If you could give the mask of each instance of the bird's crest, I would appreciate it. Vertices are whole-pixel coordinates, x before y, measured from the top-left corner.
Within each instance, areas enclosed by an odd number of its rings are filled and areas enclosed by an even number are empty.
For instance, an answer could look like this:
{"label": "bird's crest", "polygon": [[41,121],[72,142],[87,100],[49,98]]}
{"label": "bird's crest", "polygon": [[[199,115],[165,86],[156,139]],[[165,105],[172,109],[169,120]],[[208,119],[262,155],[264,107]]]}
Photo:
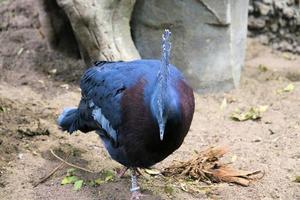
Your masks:
{"label": "bird's crest", "polygon": [[161,48],[161,67],[159,73],[159,79],[162,80],[165,78],[167,78],[169,73],[169,63],[171,47],[170,36],[171,38],[171,33],[167,28],[162,35]]}

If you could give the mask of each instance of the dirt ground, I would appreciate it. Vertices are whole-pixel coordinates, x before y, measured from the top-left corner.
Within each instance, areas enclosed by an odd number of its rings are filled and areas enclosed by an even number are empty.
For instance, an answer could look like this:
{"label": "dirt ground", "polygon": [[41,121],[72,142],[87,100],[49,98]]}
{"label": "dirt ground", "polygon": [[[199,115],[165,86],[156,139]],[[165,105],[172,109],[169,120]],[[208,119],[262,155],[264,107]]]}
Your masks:
{"label": "dirt ground", "polygon": [[[128,173],[123,179],[116,178],[112,181],[95,186],[87,184],[75,192],[72,185],[60,185],[70,166],[64,166],[43,183],[33,186],[49,173],[61,163],[50,153],[51,149],[63,158],[70,154],[68,161],[96,172],[92,173],[76,170],[76,175],[85,181],[98,179],[104,170],[115,170],[121,166],[110,159],[96,133],[83,134],[79,132],[71,136],[58,130],[55,120],[64,107],[76,106],[80,98],[80,91],[78,87],[78,81],[84,65],[74,54],[50,50],[39,29],[39,24],[30,10],[34,6],[29,2],[19,6],[11,4],[7,7],[19,13],[7,18],[7,9],[0,8],[0,17],[4,20],[0,28],[0,137],[0,199],[10,200],[55,199],[61,200],[74,199],[129,199],[130,178]],[[241,83],[239,88],[225,93],[196,95],[196,110],[191,129],[182,146],[177,151],[154,168],[162,169],[177,160],[186,160],[196,152],[212,146],[226,146],[231,149],[223,162],[231,162],[234,167],[245,170],[262,170],[266,175],[260,180],[254,182],[248,187],[244,187],[225,183],[209,185],[198,182],[192,191],[187,183],[159,176],[138,178],[146,199],[260,199],[264,200],[277,199],[300,200],[300,184],[293,181],[300,173],[300,56],[278,52],[273,52],[270,48],[262,46],[254,41],[249,39],[247,52],[246,65],[243,70]],[[268,108],[260,120],[239,122],[230,119],[230,114],[237,108],[243,109],[266,104]],[[277,92],[291,83],[296,87],[291,92]],[[23,20],[22,26],[15,22]],[[222,106],[225,98],[228,103]]]}

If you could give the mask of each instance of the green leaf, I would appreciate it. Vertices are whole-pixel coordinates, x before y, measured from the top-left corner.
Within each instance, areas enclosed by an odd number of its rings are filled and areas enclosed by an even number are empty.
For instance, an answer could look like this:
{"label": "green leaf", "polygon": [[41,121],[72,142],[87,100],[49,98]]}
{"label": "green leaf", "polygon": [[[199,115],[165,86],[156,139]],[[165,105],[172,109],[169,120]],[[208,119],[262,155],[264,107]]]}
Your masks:
{"label": "green leaf", "polygon": [[64,177],[64,178],[61,183],[61,185],[64,185],[73,183],[77,181],[78,179],[78,177],[74,176],[68,176]]}
{"label": "green leaf", "polygon": [[106,182],[100,178],[99,178],[95,180],[94,179],[95,185],[100,185]]}
{"label": "green leaf", "polygon": [[105,183],[106,182],[111,181],[114,179],[115,175],[115,173],[109,170],[107,170],[102,173],[102,174],[104,178]]}
{"label": "green leaf", "polygon": [[81,189],[81,188],[83,184],[83,180],[77,180],[74,184],[74,189],[77,190]]}
{"label": "green leaf", "polygon": [[109,175],[105,177],[105,182],[112,181],[114,178],[114,176],[110,175]]}

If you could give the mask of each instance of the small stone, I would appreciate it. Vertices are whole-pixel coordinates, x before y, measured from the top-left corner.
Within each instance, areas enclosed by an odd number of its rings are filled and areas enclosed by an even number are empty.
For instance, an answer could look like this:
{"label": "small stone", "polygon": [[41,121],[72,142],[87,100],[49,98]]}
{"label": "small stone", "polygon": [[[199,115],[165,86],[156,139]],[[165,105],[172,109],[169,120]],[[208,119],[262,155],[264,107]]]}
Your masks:
{"label": "small stone", "polygon": [[285,34],[285,30],[281,28],[279,31],[279,34],[282,36],[286,35]]}
{"label": "small stone", "polygon": [[260,13],[260,14],[265,16],[269,14],[272,9],[272,7],[264,4],[260,2],[256,2],[256,5]]}
{"label": "small stone", "polygon": [[273,2],[273,0],[262,0],[263,3],[269,5],[271,5]]}
{"label": "small stone", "polygon": [[272,25],[271,23],[271,28],[272,32],[277,32],[279,27],[278,28],[278,24],[277,23],[273,23]]}
{"label": "small stone", "polygon": [[57,69],[52,69],[48,71],[50,72],[48,73],[52,74],[56,74],[57,73]]}
{"label": "small stone", "polygon": [[263,139],[259,137],[255,139],[254,138],[253,142],[261,142],[262,140]]}
{"label": "small stone", "polygon": [[249,13],[253,13],[254,9],[255,8],[251,5],[249,5],[248,10]]}
{"label": "small stone", "polygon": [[298,12],[298,15],[296,17],[296,25],[300,25],[300,14]]}
{"label": "small stone", "polygon": [[292,8],[288,7],[284,7],[283,12],[284,16],[285,16],[290,19],[291,18],[293,18],[294,14],[294,10]]}
{"label": "small stone", "polygon": [[279,1],[275,1],[274,4],[276,9],[282,10],[285,6],[285,2]]}
{"label": "small stone", "polygon": [[279,21],[279,23],[281,27],[285,27],[287,23],[284,19],[280,18]]}
{"label": "small stone", "polygon": [[268,129],[271,136],[272,135],[276,133],[271,129]]}
{"label": "small stone", "polygon": [[24,154],[20,153],[19,153],[17,157],[19,158],[17,159],[21,159],[19,160],[23,159]]}
{"label": "small stone", "polygon": [[65,89],[68,90],[69,89],[69,85],[67,84],[64,84],[60,85],[60,87]]}
{"label": "small stone", "polygon": [[269,43],[269,38],[265,35],[261,35],[259,36],[259,40],[262,44],[266,44],[265,45]]}
{"label": "small stone", "polygon": [[248,20],[248,23],[249,29],[262,29],[264,28],[266,24],[265,20],[264,20],[260,18],[255,18],[252,16],[250,16]]}

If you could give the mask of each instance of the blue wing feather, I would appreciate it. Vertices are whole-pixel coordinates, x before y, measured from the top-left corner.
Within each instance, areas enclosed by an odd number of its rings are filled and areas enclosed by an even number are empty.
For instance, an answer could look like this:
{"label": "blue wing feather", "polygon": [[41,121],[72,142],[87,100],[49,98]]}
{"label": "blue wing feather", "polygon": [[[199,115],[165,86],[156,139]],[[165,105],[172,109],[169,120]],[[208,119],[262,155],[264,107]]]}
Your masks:
{"label": "blue wing feather", "polygon": [[[142,77],[147,81],[147,85],[145,88],[145,99],[151,99],[146,95],[151,93],[151,87],[156,80],[157,74],[160,68],[161,62],[158,60],[137,60],[130,62],[107,62],[105,63],[101,62],[88,69],[81,78],[80,85],[82,92],[82,96],[90,101],[98,111],[94,111],[94,113],[98,113],[94,115],[94,119],[101,125],[110,136],[115,139],[117,138],[113,130],[118,131],[118,128],[121,124],[121,99],[124,91],[137,83]],[[171,66],[170,73],[181,79],[183,79],[182,75],[175,67]],[[105,118],[109,124],[100,124],[105,121],[99,113],[100,112]],[[109,129],[110,126],[113,129]]]}

